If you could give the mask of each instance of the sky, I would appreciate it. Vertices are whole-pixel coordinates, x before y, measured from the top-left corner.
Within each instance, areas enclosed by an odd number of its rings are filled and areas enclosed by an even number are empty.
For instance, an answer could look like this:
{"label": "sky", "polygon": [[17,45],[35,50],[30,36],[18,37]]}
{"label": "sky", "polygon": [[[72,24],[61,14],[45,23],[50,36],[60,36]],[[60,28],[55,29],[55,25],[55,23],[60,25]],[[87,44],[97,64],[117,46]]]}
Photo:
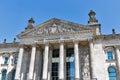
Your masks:
{"label": "sky", "polygon": [[[89,18],[88,14],[90,10],[92,10],[96,12],[96,17],[101,25],[101,30],[102,34],[110,34],[112,33],[112,29],[114,28],[116,33],[119,34],[120,34],[120,0],[0,0],[0,42],[1,44],[6,37],[8,43],[12,42],[13,40],[13,38],[18,38],[15,36],[19,34],[23,31],[24,31],[27,26],[28,22],[28,20],[32,17],[35,21],[35,26],[36,26],[52,18],[56,18],[60,19],[77,23],[85,25],[87,25]],[[16,40],[19,41],[19,39]]]}

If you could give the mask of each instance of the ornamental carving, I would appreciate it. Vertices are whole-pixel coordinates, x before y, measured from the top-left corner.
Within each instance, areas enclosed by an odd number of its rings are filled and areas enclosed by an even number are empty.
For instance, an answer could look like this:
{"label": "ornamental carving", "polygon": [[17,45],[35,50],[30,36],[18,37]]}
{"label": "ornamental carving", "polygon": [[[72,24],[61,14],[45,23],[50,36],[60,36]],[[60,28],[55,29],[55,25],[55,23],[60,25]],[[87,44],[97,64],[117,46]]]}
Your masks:
{"label": "ornamental carving", "polygon": [[74,24],[69,23],[71,22],[63,22],[65,21],[61,22],[53,21],[55,22],[48,22],[38,26],[38,27],[28,30],[19,35],[20,36],[34,36],[41,35],[45,35],[54,34],[52,35],[57,34],[62,34],[60,33],[64,34],[62,33],[76,32],[87,30],[90,31],[88,30],[92,30],[92,28],[83,26],[84,25],[79,25],[74,23]]}
{"label": "ornamental carving", "polygon": [[83,28],[79,29],[81,28],[76,28],[66,25],[58,24],[60,25],[54,24],[50,25],[49,25],[45,27],[43,27],[32,32],[27,35],[33,35],[34,37],[34,35],[47,34],[52,34],[59,33],[70,32],[79,31]]}
{"label": "ornamental carving", "polygon": [[89,80],[90,78],[90,69],[89,56],[89,48],[87,47],[81,47],[80,50],[80,62],[81,68],[82,80],[87,80],[85,79]]}

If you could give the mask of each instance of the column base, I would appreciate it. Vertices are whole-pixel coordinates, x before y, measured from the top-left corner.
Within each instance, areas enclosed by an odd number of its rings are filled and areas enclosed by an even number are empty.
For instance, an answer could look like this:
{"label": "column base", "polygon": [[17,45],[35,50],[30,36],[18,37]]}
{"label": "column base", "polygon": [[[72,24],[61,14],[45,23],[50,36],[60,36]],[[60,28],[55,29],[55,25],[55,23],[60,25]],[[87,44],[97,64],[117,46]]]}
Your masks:
{"label": "column base", "polygon": [[46,79],[41,79],[44,80],[48,80]]}

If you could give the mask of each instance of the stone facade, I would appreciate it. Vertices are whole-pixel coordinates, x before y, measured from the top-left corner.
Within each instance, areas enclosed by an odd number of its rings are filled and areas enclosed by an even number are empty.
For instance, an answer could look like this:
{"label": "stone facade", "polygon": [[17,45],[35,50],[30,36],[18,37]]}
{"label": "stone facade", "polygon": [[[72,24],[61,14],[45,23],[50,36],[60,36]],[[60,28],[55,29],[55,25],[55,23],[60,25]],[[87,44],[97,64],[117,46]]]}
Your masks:
{"label": "stone facade", "polygon": [[[89,18],[88,25],[83,25],[71,22],[58,19],[54,18],[44,23],[39,25],[36,27],[34,27],[34,22],[35,22],[32,18],[28,21],[28,25],[25,29],[25,31],[21,33],[17,36],[20,41],[21,42],[16,42],[14,38],[13,43],[6,43],[6,39],[5,38],[4,43],[0,44],[0,79],[6,78],[6,80],[120,80],[120,34],[116,34],[114,30],[112,34],[106,35],[101,34],[100,25],[95,17],[95,12],[91,10],[89,14],[90,20]],[[115,69],[115,75],[110,79],[110,73],[109,68],[111,68]],[[15,71],[15,74],[12,73]],[[15,61],[17,61],[17,65],[16,63]],[[56,70],[56,74],[54,74],[55,72]],[[58,66],[53,66],[56,65]]]}

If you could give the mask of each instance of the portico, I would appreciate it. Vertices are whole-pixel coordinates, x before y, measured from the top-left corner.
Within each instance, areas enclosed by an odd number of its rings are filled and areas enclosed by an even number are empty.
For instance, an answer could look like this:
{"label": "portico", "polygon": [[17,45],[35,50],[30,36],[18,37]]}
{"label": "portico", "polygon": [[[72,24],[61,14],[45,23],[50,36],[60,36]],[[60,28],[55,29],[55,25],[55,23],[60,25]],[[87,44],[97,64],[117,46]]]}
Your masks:
{"label": "portico", "polygon": [[[21,54],[24,54],[25,53],[24,50],[25,52],[24,48],[29,46],[30,50],[31,49],[29,53],[31,56],[29,62],[29,72],[26,74],[28,74],[27,79],[30,80],[35,80],[39,78],[40,79],[45,80],[49,80],[53,78],[53,79],[66,80],[71,78],[72,79],[78,80],[80,79],[80,75],[79,64],[80,63],[79,60],[79,47],[80,45],[87,46],[88,44],[88,40],[84,41],[85,45],[79,43],[83,41],[77,40],[66,41],[64,40],[60,40],[57,42],[47,42],[47,41],[42,44],[38,42],[34,44],[31,44],[22,46],[20,50]],[[19,70],[16,72],[20,72],[20,73],[17,74],[15,78],[16,80],[20,80],[21,78],[22,77],[17,77],[22,75],[21,72],[20,70],[22,69],[22,63],[20,63],[20,60],[23,60],[23,55],[19,55],[19,62],[18,64],[19,66],[17,66]],[[72,75],[66,75],[68,74],[67,69],[68,68],[64,65],[67,65],[67,62],[71,62],[72,60],[74,64],[71,65],[75,67],[70,67],[69,65],[69,70],[72,70],[74,74],[73,74],[70,72],[68,73]],[[58,63],[57,69],[58,69],[57,75],[55,78],[53,71],[54,71],[52,67],[53,67],[52,64],[52,63],[54,63]],[[65,52],[69,49],[73,50],[72,52],[67,54],[67,52]],[[39,64],[41,64],[42,66],[36,69],[38,70],[35,71],[35,67],[38,66],[39,66]],[[41,58],[35,55],[40,55],[44,58]],[[55,52],[54,51],[54,50],[58,50],[58,53]],[[56,55],[58,54],[58,56],[56,57],[54,57],[55,53]],[[68,58],[67,55],[70,55]],[[36,71],[40,71],[39,73],[37,72]],[[48,56],[52,55],[51,56],[51,57]],[[36,64],[34,63],[39,63],[37,64]],[[69,76],[68,77],[68,78],[65,77]],[[38,58],[40,59],[35,59]],[[21,68],[19,67],[20,66],[21,66]],[[54,52],[54,54],[52,53]],[[43,62],[41,62],[42,60]],[[42,63],[40,63],[38,62],[40,62]],[[51,62],[51,63],[48,63],[50,62]],[[51,65],[50,65],[48,64],[51,64]],[[49,72],[49,76],[48,74]],[[71,55],[72,54],[74,55]],[[27,67],[26,68],[27,70]]]}

